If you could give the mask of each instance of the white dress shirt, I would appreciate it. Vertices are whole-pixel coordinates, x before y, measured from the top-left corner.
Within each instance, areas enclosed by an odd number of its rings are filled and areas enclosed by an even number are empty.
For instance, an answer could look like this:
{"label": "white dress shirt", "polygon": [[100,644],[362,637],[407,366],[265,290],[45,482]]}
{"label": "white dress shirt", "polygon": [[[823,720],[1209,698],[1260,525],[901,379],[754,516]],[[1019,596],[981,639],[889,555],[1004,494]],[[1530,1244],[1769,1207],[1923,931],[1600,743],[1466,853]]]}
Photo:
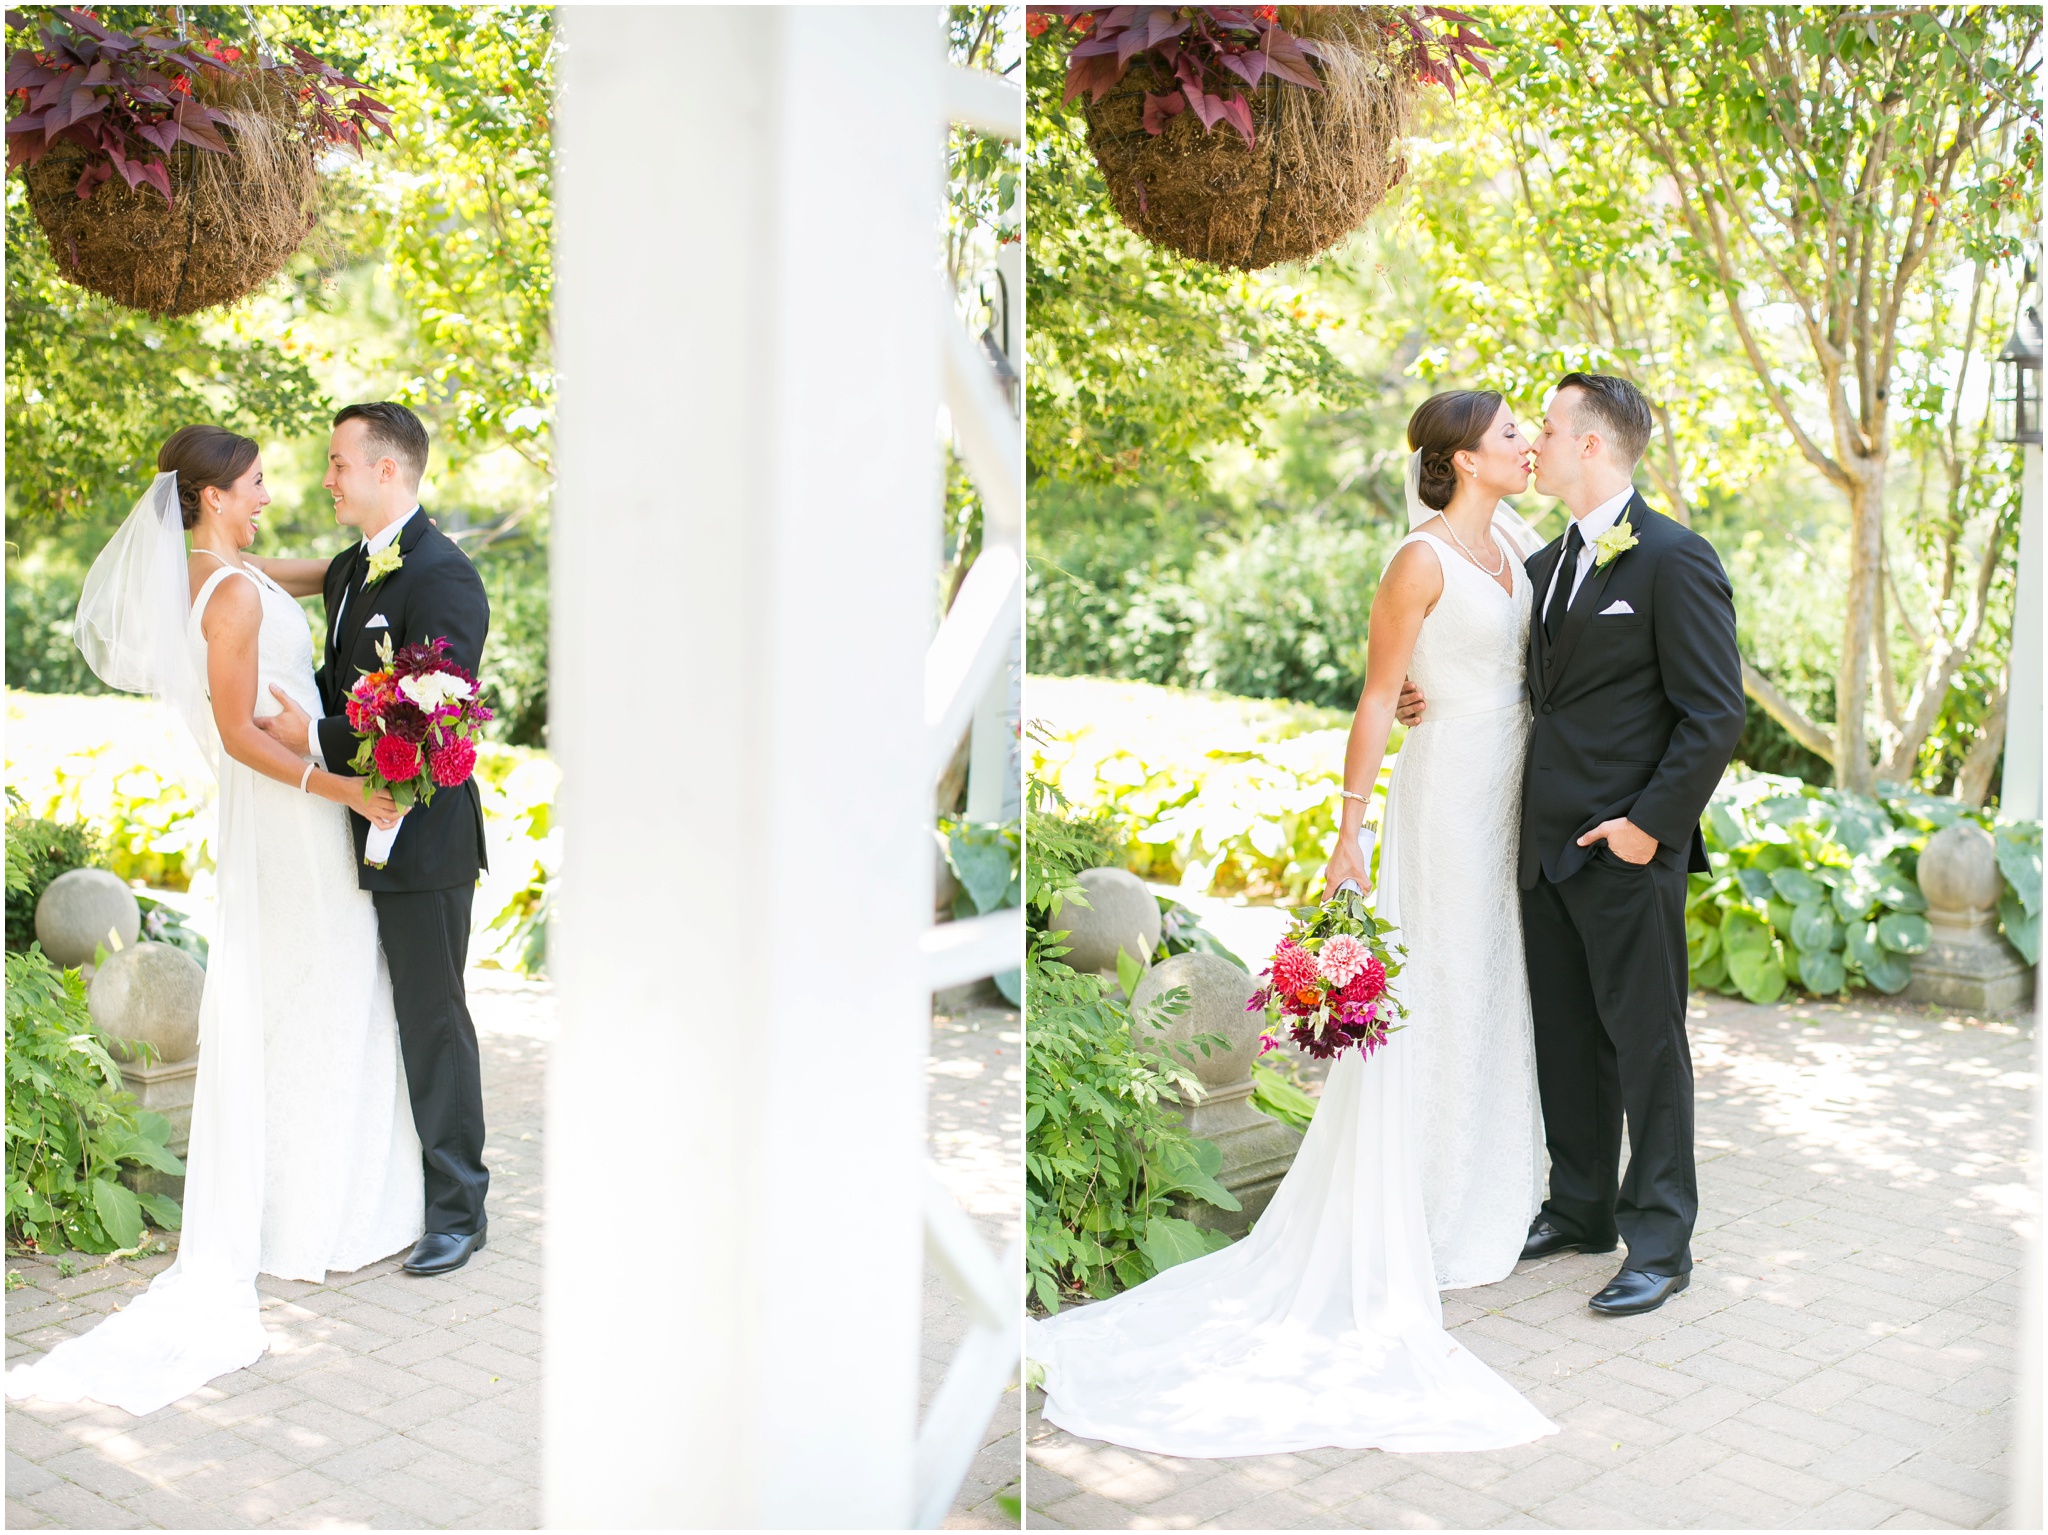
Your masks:
{"label": "white dress shirt", "polygon": [[[417,505],[364,542],[366,556],[372,556],[389,546],[398,538],[404,526],[421,509]],[[328,640],[329,649],[336,645],[351,594],[345,588]],[[316,728],[309,732],[309,748],[312,759],[323,771],[327,768]]]}
{"label": "white dress shirt", "polygon": [[[1567,611],[1586,577],[1593,568],[1596,556],[1595,539],[1613,527],[1636,493],[1631,484],[1627,489],[1595,508],[1578,521],[1584,543],[1579,552],[1570,588],[1565,600]],[[1554,570],[1543,604],[1538,611],[1538,622],[1548,611],[1549,603],[1556,590],[1559,571]]]}

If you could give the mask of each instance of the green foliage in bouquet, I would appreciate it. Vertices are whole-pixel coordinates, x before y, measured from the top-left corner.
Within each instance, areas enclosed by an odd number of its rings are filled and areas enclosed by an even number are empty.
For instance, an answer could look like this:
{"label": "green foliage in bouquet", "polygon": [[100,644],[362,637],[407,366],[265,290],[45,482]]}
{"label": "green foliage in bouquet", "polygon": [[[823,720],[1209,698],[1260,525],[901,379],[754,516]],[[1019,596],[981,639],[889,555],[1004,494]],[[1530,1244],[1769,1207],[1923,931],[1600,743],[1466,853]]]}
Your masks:
{"label": "green foliage in bouquet", "polygon": [[118,1069],[91,1028],[83,981],[76,970],[58,972],[36,945],[24,952],[6,954],[6,1227],[9,1240],[45,1252],[67,1249],[100,1253],[134,1249],[143,1237],[145,1217],[162,1227],[176,1229],[182,1216],[176,1203],[160,1195],[134,1192],[120,1182],[122,1168],[133,1165],[181,1175],[184,1165],[166,1149],[171,1127],[161,1115],[137,1108],[122,1086]]}
{"label": "green foliage in bouquet", "polygon": [[[1215,1180],[1222,1164],[1216,1146],[1187,1134],[1176,1101],[1201,1091],[1191,1072],[1151,1039],[1185,1006],[1185,992],[1177,988],[1142,1010],[1126,1007],[1103,978],[1076,972],[1060,960],[1068,951],[1057,919],[1069,903],[1087,904],[1077,874],[1107,861],[1111,845],[1101,822],[1068,815],[1056,788],[1033,779],[1027,815],[1027,1027],[1030,1039],[1026,1075],[1027,1266],[1033,1295],[1049,1311],[1057,1311],[1063,1289],[1104,1297],[1167,1268],[1227,1244],[1227,1238],[1169,1213],[1176,1198],[1200,1200],[1223,1209],[1238,1209],[1237,1200]],[[1220,1037],[1204,1035],[1194,1043],[1204,1049],[1228,1046]]]}
{"label": "green foliage in bouquet", "polygon": [[[1926,949],[1932,936],[1917,879],[1918,856],[1932,832],[1963,818],[1982,819],[1955,800],[1895,789],[1876,799],[1763,774],[1724,779],[1702,822],[1713,872],[1691,876],[1685,923],[1692,985],[1761,1003],[1775,1002],[1791,988],[1817,995],[1839,995],[1858,985],[1890,994],[1904,990],[1911,977],[1910,958]],[[2037,822],[1990,825],[2006,884],[2000,909],[2004,936],[2032,963],[2038,955],[2041,832]]]}
{"label": "green foliage in bouquet", "polygon": [[99,838],[91,827],[77,822],[51,820],[31,815],[22,797],[10,784],[6,791],[8,811],[5,829],[5,948],[12,952],[25,952],[35,940],[34,912],[44,890],[57,876],[74,868],[98,866],[101,862]]}

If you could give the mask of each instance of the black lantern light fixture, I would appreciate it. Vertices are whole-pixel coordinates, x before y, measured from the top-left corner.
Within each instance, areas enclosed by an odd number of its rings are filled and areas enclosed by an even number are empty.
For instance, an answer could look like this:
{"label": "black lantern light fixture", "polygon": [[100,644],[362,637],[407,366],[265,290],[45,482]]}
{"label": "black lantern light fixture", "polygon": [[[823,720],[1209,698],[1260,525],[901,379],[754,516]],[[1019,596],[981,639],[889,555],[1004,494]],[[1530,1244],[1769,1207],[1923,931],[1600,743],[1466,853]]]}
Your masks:
{"label": "black lantern light fixture", "polygon": [[2002,442],[2040,446],[2041,438],[2042,324],[2035,302],[2035,268],[2031,259],[2026,265],[2021,309],[2012,335],[1996,359],[1994,367],[1994,437]]}

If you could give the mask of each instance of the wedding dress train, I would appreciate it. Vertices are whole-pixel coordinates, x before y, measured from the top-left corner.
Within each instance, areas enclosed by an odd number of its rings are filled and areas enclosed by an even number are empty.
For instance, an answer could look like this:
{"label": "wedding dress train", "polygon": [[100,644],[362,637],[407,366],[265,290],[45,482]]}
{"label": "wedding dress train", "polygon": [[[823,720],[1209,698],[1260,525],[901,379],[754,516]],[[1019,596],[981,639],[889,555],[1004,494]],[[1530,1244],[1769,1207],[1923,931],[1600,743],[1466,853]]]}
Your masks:
{"label": "wedding dress train", "polygon": [[[256,1286],[258,1272],[320,1282],[329,1270],[349,1271],[408,1247],[423,1229],[422,1165],[405,1086],[391,995],[370,896],[357,888],[346,810],[259,775],[201,738],[218,767],[216,931],[206,975],[179,1257],[144,1293],[82,1335],[7,1373],[6,1395],[66,1403],[91,1398],[141,1416],[180,1399],[212,1378],[255,1362],[268,1348]],[[200,678],[206,674],[201,614],[223,580],[250,578],[262,594],[257,712],[276,713],[272,682],[317,715],[308,626],[298,603],[259,573],[221,569],[192,601],[184,639]]]}
{"label": "wedding dress train", "polygon": [[1316,1114],[1289,1172],[1250,1234],[1228,1249],[1173,1267],[1123,1294],[1027,1324],[1027,1354],[1045,1368],[1046,1418],[1073,1434],[1178,1457],[1226,1457],[1344,1446],[1408,1452],[1496,1449],[1555,1433],[1555,1425],[1443,1329],[1439,1286],[1489,1282],[1510,1272],[1540,1197],[1540,1129],[1514,881],[1515,817],[1529,711],[1521,673],[1530,603],[1526,576],[1512,553],[1514,592],[1506,591],[1437,543],[1446,589],[1419,636],[1411,673],[1429,702],[1397,758],[1386,810],[1376,905],[1409,953],[1396,987],[1410,1011],[1406,1026],[1368,1060],[1349,1053],[1332,1066]]}

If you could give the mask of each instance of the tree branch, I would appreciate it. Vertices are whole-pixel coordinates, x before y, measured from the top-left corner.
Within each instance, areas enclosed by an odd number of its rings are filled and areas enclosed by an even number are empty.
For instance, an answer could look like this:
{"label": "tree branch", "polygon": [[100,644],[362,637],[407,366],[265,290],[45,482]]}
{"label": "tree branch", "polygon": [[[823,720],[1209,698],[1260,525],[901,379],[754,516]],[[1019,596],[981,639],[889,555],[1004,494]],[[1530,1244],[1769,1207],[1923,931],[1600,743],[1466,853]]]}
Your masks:
{"label": "tree branch", "polygon": [[1741,661],[1744,691],[1804,749],[1834,765],[1835,743],[1832,735],[1814,722],[1747,659]]}

